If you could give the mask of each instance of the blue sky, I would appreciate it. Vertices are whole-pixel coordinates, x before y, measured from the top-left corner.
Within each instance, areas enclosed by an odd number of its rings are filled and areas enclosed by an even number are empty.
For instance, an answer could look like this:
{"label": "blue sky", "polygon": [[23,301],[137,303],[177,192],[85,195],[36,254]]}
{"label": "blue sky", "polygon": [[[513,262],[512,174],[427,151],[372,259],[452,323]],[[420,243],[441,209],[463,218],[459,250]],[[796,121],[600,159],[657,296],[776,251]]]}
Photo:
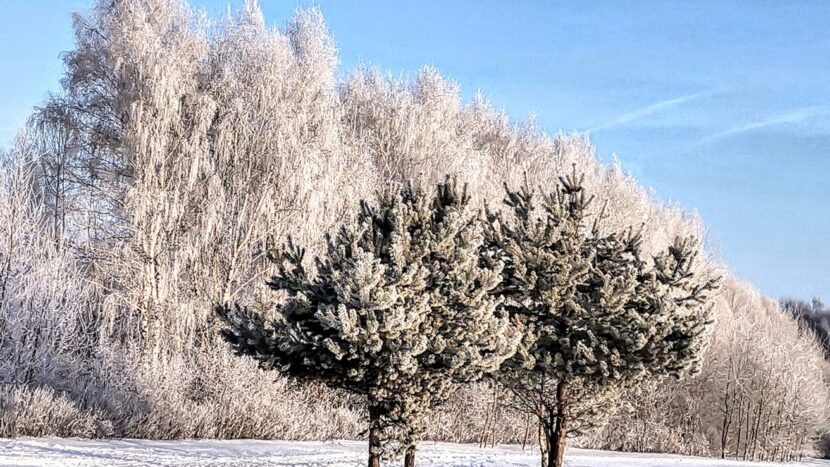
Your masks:
{"label": "blue sky", "polygon": [[[710,242],[716,255],[770,296],[830,297],[830,67],[830,2],[696,1],[669,2],[427,1],[414,2],[261,0],[269,23],[282,24],[296,6],[319,5],[337,42],[344,71],[362,62],[375,64],[394,73],[414,73],[421,65],[430,64],[459,82],[467,99],[479,89],[518,120],[534,113],[544,130],[589,132],[603,160],[615,155],[643,184],[654,188],[659,196],[700,212],[710,230]],[[72,48],[70,11],[88,8],[90,0],[4,0],[0,31],[0,144],[5,145],[36,103],[50,90],[57,90],[61,71],[60,52]],[[242,0],[192,0],[192,4],[218,14]]]}

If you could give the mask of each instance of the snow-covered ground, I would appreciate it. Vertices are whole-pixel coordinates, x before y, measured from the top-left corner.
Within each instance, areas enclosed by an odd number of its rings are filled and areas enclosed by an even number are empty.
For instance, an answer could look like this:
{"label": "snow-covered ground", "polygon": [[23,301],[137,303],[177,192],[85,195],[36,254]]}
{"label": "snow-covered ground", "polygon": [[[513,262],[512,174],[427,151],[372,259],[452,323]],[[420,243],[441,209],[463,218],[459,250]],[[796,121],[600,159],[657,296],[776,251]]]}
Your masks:
{"label": "snow-covered ground", "polygon": [[[109,441],[47,438],[26,438],[17,440],[0,439],[0,465],[27,466],[304,466],[365,466],[366,443],[351,441],[319,442],[283,442],[243,440],[227,441],[208,440],[182,441],[114,440]],[[535,449],[522,450],[516,446],[502,446],[490,449],[480,449],[476,446],[426,442],[421,445],[418,454],[418,466],[539,466],[538,453]],[[592,467],[721,466],[726,467],[783,465],[719,460],[670,455],[617,453],[602,451],[571,449],[566,452],[566,465],[573,467]],[[814,460],[792,465],[830,466],[830,462]]]}

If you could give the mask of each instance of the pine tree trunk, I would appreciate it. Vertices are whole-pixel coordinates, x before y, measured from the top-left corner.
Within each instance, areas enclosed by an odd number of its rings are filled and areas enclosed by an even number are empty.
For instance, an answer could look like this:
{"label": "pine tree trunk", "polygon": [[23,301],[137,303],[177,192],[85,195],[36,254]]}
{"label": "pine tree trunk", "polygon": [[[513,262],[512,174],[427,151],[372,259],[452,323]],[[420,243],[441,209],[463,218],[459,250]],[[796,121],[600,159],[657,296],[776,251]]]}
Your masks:
{"label": "pine tree trunk", "polygon": [[369,433],[369,450],[368,467],[380,467],[380,414],[378,408],[371,405],[369,407],[369,420],[370,424]]}
{"label": "pine tree trunk", "polygon": [[541,457],[541,467],[562,467],[561,463],[557,464],[558,446],[560,441],[559,434],[560,431],[558,426],[559,418],[557,411],[551,407],[546,407],[544,412],[540,417],[540,428],[539,441]]}
{"label": "pine tree trunk", "polygon": [[568,424],[567,414],[568,396],[568,387],[567,383],[560,381],[557,386],[557,409],[553,423],[553,430],[551,438],[551,443],[549,455],[550,459],[549,467],[564,467],[564,453],[566,446],[566,440]]}
{"label": "pine tree trunk", "polygon": [[404,463],[404,467],[415,467],[415,446],[409,446],[406,451],[405,456]]}
{"label": "pine tree trunk", "polygon": [[551,467],[549,463],[550,443],[550,439],[551,430],[549,425],[548,418],[545,414],[541,413],[539,415],[538,436],[539,446],[541,457],[541,467]]}

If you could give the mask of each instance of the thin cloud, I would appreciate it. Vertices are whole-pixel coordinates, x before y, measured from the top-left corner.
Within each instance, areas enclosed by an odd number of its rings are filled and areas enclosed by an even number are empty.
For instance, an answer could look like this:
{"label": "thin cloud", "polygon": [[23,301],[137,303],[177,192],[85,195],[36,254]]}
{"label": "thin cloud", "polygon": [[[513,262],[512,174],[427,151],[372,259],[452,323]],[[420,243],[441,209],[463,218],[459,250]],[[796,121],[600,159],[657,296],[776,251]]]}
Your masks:
{"label": "thin cloud", "polygon": [[675,98],[658,102],[643,108],[627,113],[623,114],[608,122],[585,131],[585,135],[602,130],[622,125],[646,117],[664,110],[668,108],[680,105],[700,98],[712,94],[714,90],[706,90]]}
{"label": "thin cloud", "polygon": [[795,124],[811,120],[815,118],[830,115],[830,107],[826,106],[813,106],[796,109],[791,111],[776,115],[751,123],[731,128],[707,138],[704,142],[712,142],[721,140],[734,135],[758,129],[789,124]]}

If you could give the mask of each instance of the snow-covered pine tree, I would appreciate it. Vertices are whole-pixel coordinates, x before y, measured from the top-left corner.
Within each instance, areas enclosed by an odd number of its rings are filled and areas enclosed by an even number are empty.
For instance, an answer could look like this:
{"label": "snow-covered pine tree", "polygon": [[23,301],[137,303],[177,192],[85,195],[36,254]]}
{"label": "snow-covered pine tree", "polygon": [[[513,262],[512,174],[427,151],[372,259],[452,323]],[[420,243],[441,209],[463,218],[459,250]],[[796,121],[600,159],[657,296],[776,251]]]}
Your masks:
{"label": "snow-covered pine tree", "polygon": [[335,235],[327,237],[327,252],[314,260],[314,274],[310,274],[303,263],[304,250],[291,242],[276,256],[280,272],[268,283],[273,290],[287,292],[287,298],[277,306],[277,318],[266,321],[265,314],[240,307],[218,309],[229,325],[223,334],[238,353],[252,356],[266,369],[277,369],[298,379],[322,381],[331,386],[366,396],[369,418],[369,466],[378,466],[382,455],[394,455],[406,450],[406,465],[414,465],[414,449],[424,429],[424,417],[431,408],[446,400],[458,382],[470,382],[499,369],[501,364],[515,352],[521,337],[491,291],[501,280],[501,266],[481,267],[479,259],[484,236],[480,217],[469,205],[469,196],[452,181],[445,182],[431,196],[410,184],[380,192],[375,203],[363,201],[355,218],[343,225]]}
{"label": "snow-covered pine tree", "polygon": [[571,175],[560,178],[554,193],[544,197],[539,209],[532,191],[526,186],[520,191],[507,190],[507,212],[488,212],[487,247],[483,264],[503,264],[503,282],[492,293],[506,297],[501,307],[523,324],[525,337],[515,357],[506,361],[499,379],[512,391],[517,406],[539,417],[542,466],[562,466],[566,436],[581,432],[609,413],[619,392],[635,388],[640,383],[670,375],[678,377],[696,370],[712,319],[709,293],[717,287],[717,279],[697,274],[694,265],[700,246],[692,239],[677,239],[672,247],[649,262],[640,258],[640,234],[630,230],[608,234],[599,233],[604,211],[591,223],[588,209],[593,197],[588,197],[575,168]]}

